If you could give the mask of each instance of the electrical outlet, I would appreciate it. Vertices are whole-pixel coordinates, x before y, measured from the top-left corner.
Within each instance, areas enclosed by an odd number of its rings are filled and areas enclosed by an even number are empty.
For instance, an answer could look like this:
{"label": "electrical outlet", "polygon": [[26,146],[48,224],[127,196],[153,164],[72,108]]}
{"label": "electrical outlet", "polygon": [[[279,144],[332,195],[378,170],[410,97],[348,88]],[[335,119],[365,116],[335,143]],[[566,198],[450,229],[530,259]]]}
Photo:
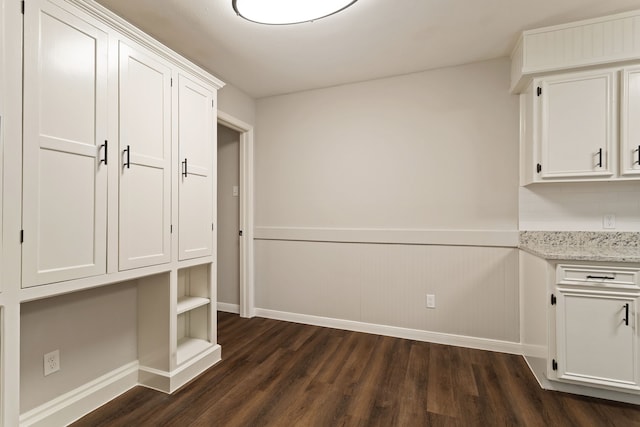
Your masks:
{"label": "electrical outlet", "polygon": [[605,214],[603,218],[603,228],[606,229],[615,229],[616,225],[616,219],[615,214]]}
{"label": "electrical outlet", "polygon": [[47,376],[60,370],[60,355],[59,350],[55,350],[55,351],[48,353],[44,355],[44,376]]}
{"label": "electrical outlet", "polygon": [[426,297],[426,307],[429,308],[435,308],[435,295],[433,294],[427,294]]}

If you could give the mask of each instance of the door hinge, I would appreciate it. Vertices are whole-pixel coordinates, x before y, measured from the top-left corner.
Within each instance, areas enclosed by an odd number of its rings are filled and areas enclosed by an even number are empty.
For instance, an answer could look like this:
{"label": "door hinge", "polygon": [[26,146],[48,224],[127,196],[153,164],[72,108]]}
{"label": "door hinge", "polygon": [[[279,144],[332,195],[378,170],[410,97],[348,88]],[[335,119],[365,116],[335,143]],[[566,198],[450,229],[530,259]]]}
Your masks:
{"label": "door hinge", "polygon": [[214,225],[212,222],[211,227],[212,232],[214,229]]}
{"label": "door hinge", "polygon": [[23,1],[25,0],[21,1],[21,12],[24,16],[25,10],[25,1]]}
{"label": "door hinge", "polygon": [[214,108],[214,102],[212,99],[212,108]]}
{"label": "door hinge", "polygon": [[541,96],[542,92],[542,88],[541,87],[537,87],[537,96]]}
{"label": "door hinge", "polygon": [[558,364],[556,360],[554,358],[552,361],[552,370],[557,371],[558,369]]}
{"label": "door hinge", "polygon": [[539,174],[542,170],[542,166],[539,162],[536,167],[537,174],[538,172]]}
{"label": "door hinge", "polygon": [[243,235],[243,230],[239,230],[239,236],[242,237]]}
{"label": "door hinge", "polygon": [[22,244],[24,241],[24,231],[22,228],[20,231],[20,243]]}
{"label": "door hinge", "polygon": [[557,301],[557,299],[555,295],[553,294],[551,294],[551,305],[556,305]]}

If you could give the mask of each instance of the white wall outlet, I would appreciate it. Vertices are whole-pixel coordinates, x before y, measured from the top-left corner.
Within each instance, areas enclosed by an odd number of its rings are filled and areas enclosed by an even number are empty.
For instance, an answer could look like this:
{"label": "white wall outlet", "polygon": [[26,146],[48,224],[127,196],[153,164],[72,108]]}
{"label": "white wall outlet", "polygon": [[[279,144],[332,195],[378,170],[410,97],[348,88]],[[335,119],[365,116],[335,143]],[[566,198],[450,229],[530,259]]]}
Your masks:
{"label": "white wall outlet", "polygon": [[615,229],[616,225],[616,218],[615,214],[605,214],[603,218],[603,228],[606,229]]}
{"label": "white wall outlet", "polygon": [[435,295],[433,294],[427,294],[426,297],[426,307],[429,308],[435,308]]}
{"label": "white wall outlet", "polygon": [[55,351],[48,353],[44,355],[44,376],[47,376],[51,374],[60,370],[60,355],[59,350],[55,350]]}

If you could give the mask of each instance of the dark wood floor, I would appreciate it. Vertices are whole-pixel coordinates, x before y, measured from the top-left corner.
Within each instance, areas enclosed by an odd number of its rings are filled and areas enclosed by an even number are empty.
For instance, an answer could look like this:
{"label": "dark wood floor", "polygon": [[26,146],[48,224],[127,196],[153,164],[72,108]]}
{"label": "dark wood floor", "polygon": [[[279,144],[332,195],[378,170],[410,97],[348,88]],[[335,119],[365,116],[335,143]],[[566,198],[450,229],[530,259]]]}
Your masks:
{"label": "dark wood floor", "polygon": [[613,402],[541,390],[521,357],[516,356],[256,318],[242,319],[235,315],[219,313],[219,341],[223,348],[223,361],[171,396],[140,387],[135,388],[78,421],[75,426],[397,426],[640,426],[640,407]]}

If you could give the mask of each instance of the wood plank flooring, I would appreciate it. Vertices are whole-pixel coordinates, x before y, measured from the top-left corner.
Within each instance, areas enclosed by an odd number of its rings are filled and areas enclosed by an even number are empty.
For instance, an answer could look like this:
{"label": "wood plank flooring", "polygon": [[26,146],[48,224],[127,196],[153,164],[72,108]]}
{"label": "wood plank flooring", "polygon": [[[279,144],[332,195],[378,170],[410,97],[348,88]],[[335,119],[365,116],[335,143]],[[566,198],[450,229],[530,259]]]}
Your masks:
{"label": "wood plank flooring", "polygon": [[219,341],[223,348],[223,361],[171,396],[141,387],[135,388],[76,422],[75,426],[412,426],[640,426],[640,407],[603,400],[541,390],[521,357],[517,356],[263,319],[242,319],[237,315],[218,313]]}

